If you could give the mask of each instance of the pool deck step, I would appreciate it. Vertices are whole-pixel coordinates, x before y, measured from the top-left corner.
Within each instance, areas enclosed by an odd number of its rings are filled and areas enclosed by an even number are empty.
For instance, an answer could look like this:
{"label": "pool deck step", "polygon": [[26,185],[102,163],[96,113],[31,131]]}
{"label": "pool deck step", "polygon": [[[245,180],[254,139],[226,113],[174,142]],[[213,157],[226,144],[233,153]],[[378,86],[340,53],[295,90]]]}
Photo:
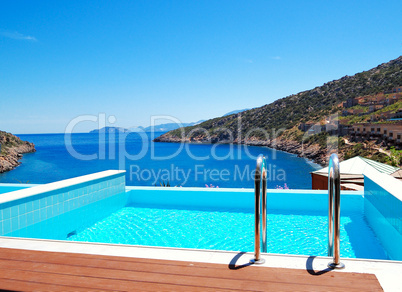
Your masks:
{"label": "pool deck step", "polygon": [[375,275],[371,274],[336,272],[327,270],[317,273],[308,270],[247,266],[240,266],[192,262],[94,255],[74,253],[51,252],[0,248],[0,290],[25,291],[39,290],[44,291],[86,291],[91,290],[114,291],[256,291],[333,291],[337,290],[354,291],[383,291]]}

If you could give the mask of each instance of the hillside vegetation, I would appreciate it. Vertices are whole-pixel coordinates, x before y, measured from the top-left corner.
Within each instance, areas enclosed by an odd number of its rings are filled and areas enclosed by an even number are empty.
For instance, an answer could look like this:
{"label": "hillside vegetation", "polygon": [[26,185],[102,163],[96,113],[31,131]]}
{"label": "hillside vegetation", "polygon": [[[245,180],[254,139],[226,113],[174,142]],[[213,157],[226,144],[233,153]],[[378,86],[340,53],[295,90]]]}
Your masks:
{"label": "hillside vegetation", "polygon": [[[290,152],[301,154],[300,147],[302,132],[296,129],[299,124],[305,122],[318,122],[327,116],[337,113],[339,104],[349,98],[374,94],[397,87],[402,85],[402,56],[396,59],[380,65],[370,70],[359,73],[352,76],[345,76],[337,80],[331,81],[315,88],[279,99],[272,103],[237,114],[208,120],[196,126],[181,128],[167,133],[154,140],[158,142],[203,142],[207,143],[228,142],[270,146],[274,144],[276,148]],[[317,144],[311,143],[312,148],[307,150],[307,157],[311,158],[317,156],[320,146],[316,147]],[[278,135],[272,135],[272,130],[277,131]],[[325,159],[317,162],[325,165]],[[303,154],[306,154],[306,149],[302,149]],[[271,137],[266,137],[268,132]],[[308,156],[311,151],[311,157]]]}

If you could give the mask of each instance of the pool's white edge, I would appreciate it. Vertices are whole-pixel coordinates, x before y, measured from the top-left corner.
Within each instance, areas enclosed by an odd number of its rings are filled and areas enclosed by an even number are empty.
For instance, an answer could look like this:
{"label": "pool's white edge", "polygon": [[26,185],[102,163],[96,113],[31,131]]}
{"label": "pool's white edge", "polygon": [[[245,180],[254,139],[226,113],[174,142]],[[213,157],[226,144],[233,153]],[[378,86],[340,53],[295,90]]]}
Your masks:
{"label": "pool's white edge", "polygon": [[[254,254],[250,253],[243,253],[227,251],[217,251],[186,249],[159,247],[136,246],[100,243],[73,242],[52,240],[0,237],[0,248],[8,248],[30,250],[56,252],[78,253],[85,254],[129,257],[166,260],[184,261],[223,264],[227,265],[232,264],[238,266],[247,264]],[[345,269],[330,272],[351,272],[375,274],[381,285],[384,291],[401,291],[402,262],[396,261],[368,260],[362,259],[340,259],[345,265]],[[312,257],[296,255],[262,254],[262,256],[265,260],[265,264],[259,266],[266,267],[301,269],[306,270],[307,268],[312,269],[316,272],[327,270],[327,265],[331,259],[327,257]]]}

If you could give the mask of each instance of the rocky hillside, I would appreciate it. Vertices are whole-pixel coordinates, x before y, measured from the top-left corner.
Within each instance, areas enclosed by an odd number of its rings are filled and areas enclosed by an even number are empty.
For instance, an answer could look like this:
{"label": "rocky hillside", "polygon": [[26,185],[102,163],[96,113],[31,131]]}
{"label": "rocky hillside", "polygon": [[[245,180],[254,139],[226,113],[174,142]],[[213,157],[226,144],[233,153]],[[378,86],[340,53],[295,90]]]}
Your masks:
{"label": "rocky hillside", "polygon": [[23,141],[19,138],[9,133],[0,130],[0,145],[1,149],[0,154],[0,173],[2,173],[13,169],[20,164],[19,159],[21,159],[23,153],[36,152],[34,144],[26,141]]}
{"label": "rocky hillside", "polygon": [[192,142],[215,143],[220,142],[262,145],[271,147],[305,156],[314,160],[321,164],[325,164],[326,150],[321,149],[317,143],[308,143],[304,145],[300,144],[302,134],[295,129],[301,122],[320,122],[324,116],[328,116],[337,112],[337,105],[349,98],[372,94],[391,89],[402,85],[402,56],[396,59],[380,65],[370,70],[359,73],[352,76],[345,76],[337,80],[331,81],[313,89],[279,99],[272,103],[237,114],[208,120],[196,126],[183,128],[169,132],[155,139],[156,142]]}

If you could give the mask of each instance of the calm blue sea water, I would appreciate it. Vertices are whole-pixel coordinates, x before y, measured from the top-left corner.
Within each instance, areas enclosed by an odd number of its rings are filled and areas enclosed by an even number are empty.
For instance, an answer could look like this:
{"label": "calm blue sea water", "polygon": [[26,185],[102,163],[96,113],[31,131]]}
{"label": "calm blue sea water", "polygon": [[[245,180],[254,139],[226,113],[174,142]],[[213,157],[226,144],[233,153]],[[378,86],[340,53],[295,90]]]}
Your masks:
{"label": "calm blue sea water", "polygon": [[0,183],[47,183],[110,169],[123,169],[127,171],[126,184],[136,186],[151,186],[157,184],[169,182],[172,186],[192,186],[203,187],[207,184],[220,187],[253,188],[253,179],[256,155],[263,154],[268,157],[268,188],[287,185],[290,189],[311,189],[311,179],[310,172],[318,168],[319,166],[295,155],[263,147],[255,147],[240,145],[183,144],[173,143],[153,143],[152,139],[163,133],[145,134],[132,133],[118,136],[114,134],[104,135],[90,133],[73,134],[67,138],[62,134],[43,134],[17,135],[22,139],[35,143],[37,152],[23,155],[22,165],[11,171],[0,175]]}

